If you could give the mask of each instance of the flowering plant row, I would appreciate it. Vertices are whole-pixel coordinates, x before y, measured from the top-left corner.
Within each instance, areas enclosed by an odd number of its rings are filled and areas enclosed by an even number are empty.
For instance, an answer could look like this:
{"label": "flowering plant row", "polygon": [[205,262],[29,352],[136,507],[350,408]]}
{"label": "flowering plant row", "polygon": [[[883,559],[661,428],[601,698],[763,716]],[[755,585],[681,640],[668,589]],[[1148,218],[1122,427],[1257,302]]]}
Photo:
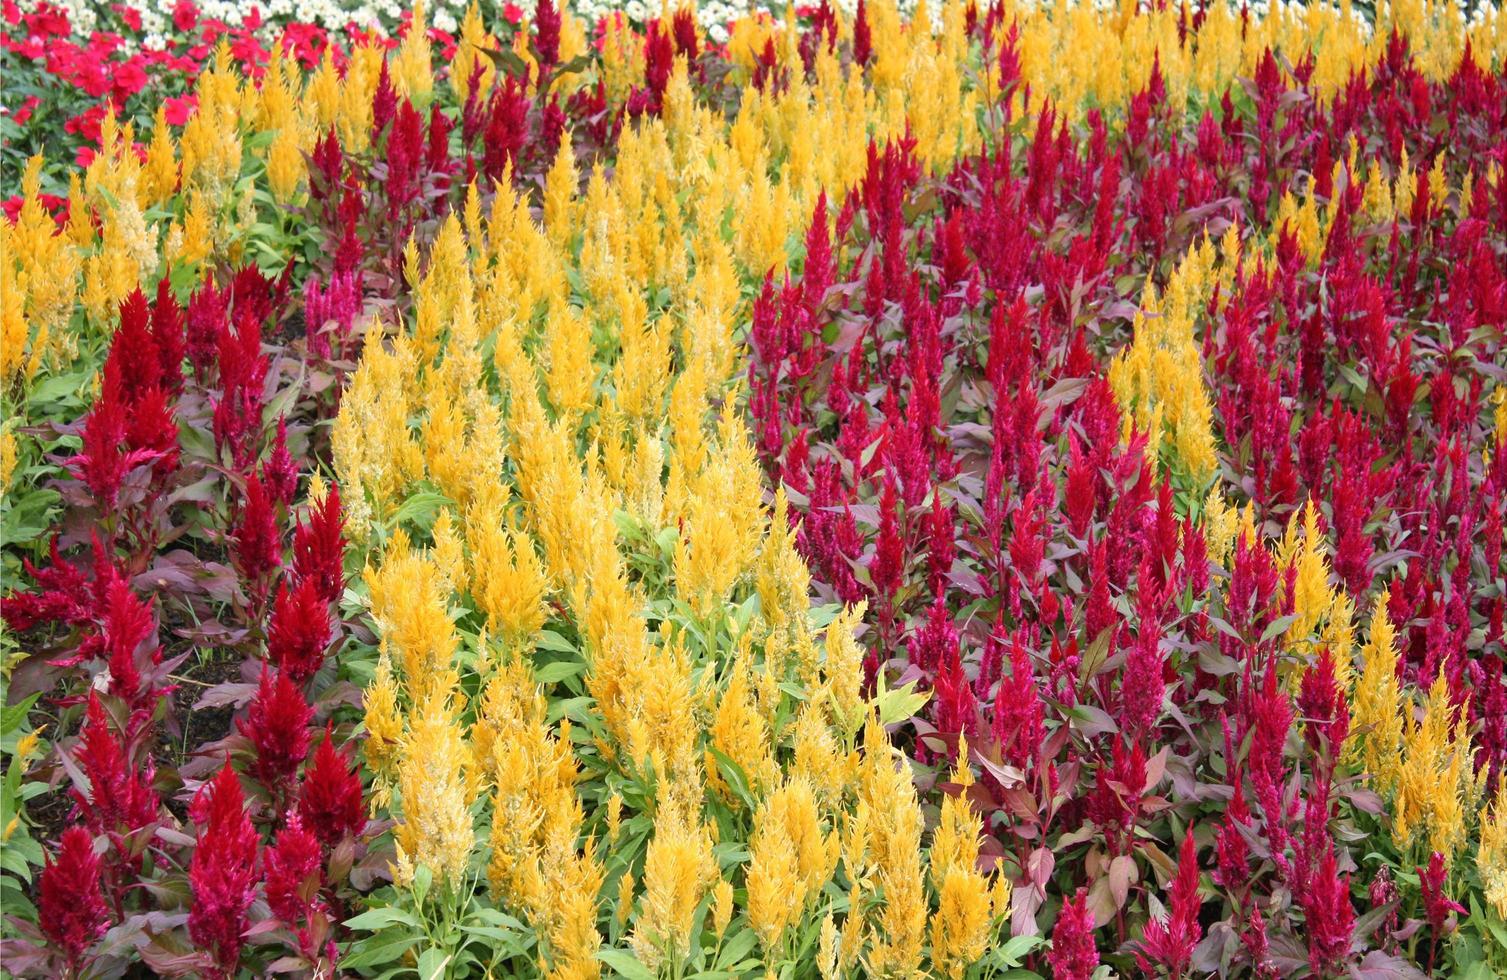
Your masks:
{"label": "flowering plant row", "polygon": [[416,9],[401,36],[236,49],[213,35],[183,65],[183,117],[125,92],[73,170],[30,161],[0,236],[4,521],[4,965],[18,975],[119,975],[136,962],[168,975],[935,976],[1489,976],[1506,966],[1501,808],[1503,384],[1507,36],[1492,17],[1468,29],[1449,8],[1396,5],[1371,28],[1338,10],[1092,12],[951,4],[907,21],[887,2],[737,21],[716,47],[692,14],[588,27],[544,0],[526,18],[467,13],[452,40]]}
{"label": "flowering plant row", "polygon": [[[1487,960],[1505,904],[1499,853],[1503,459],[1507,420],[1501,376],[1503,276],[1502,81],[1469,61],[1432,87],[1394,38],[1383,61],[1329,102],[1314,98],[1306,67],[1285,77],[1274,58],[1257,67],[1249,112],[1172,113],[1159,70],[1130,104],[1118,135],[1093,113],[1082,144],[1045,108],[1020,142],[929,179],[904,142],[872,158],[861,191],[837,215],[812,218],[804,275],[765,283],[751,321],[750,403],[767,467],[801,506],[800,549],[835,598],[876,609],[865,679],[914,680],[935,696],[908,736],[918,762],[945,780],[956,740],[967,738],[985,775],[971,796],[995,828],[988,847],[1049,893],[1074,889],[1123,950],[1178,974],[1239,961],[1255,973],[1336,972],[1373,946],[1458,972]],[[1207,847],[1213,891],[1172,893],[1168,923],[1132,939],[1137,907]],[[1358,922],[1348,894],[1363,883],[1378,914]],[[1019,61],[1007,42],[1006,86]]]}

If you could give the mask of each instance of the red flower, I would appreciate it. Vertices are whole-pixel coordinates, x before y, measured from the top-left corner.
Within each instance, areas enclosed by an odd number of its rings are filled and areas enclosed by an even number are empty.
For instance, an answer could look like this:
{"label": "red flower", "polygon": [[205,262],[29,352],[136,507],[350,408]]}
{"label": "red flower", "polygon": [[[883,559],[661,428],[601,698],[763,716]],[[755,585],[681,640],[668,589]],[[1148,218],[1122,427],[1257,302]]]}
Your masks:
{"label": "red flower", "polygon": [[[253,473],[246,481],[246,495],[239,525],[235,531],[235,554],[237,567],[247,582],[259,585],[267,573],[281,564],[281,534],[278,527],[274,504],[259,477]],[[260,593],[265,598],[265,590]]]}
{"label": "red flower", "polygon": [[[39,96],[30,96],[23,101],[20,107],[16,109],[12,115],[13,121],[18,125],[24,125],[30,118],[35,109],[42,103]],[[11,220],[15,221],[15,216],[11,215]]]}
{"label": "red flower", "polygon": [[172,17],[174,28],[181,33],[187,33],[193,30],[197,24],[199,15],[197,5],[190,0],[178,0],[173,9]]}
{"label": "red flower", "polygon": [[1326,847],[1310,886],[1301,896],[1308,934],[1310,966],[1315,977],[1338,975],[1349,953],[1353,935],[1354,912],[1349,893],[1349,875],[1339,876],[1333,844],[1331,840]]}
{"label": "red flower", "polygon": [[541,66],[546,69],[553,67],[558,59],[562,20],[558,9],[551,0],[538,0],[536,7],[535,24],[537,32],[535,42]]}
{"label": "red flower", "polygon": [[1323,647],[1317,665],[1303,675],[1298,705],[1305,722],[1304,734],[1311,747],[1316,751],[1321,737],[1332,755],[1338,752],[1348,734],[1350,717],[1344,693],[1337,682],[1333,657],[1329,648]]}
{"label": "red flower", "polygon": [[1094,921],[1087,903],[1087,891],[1080,887],[1073,898],[1064,902],[1051,937],[1051,949],[1047,956],[1055,980],[1089,980],[1099,964],[1099,956],[1093,939]]}
{"label": "red flower", "polygon": [[122,4],[112,4],[111,9],[120,16],[127,26],[133,31],[139,31],[143,28],[140,12],[132,7]]}
{"label": "red flower", "polygon": [[91,691],[80,740],[74,751],[76,760],[90,784],[88,796],[76,789],[71,794],[86,826],[96,834],[117,832],[127,834],[155,821],[160,803],[150,784],[154,774],[150,759],[139,769],[128,762],[123,744],[111,727],[97,694]]}
{"label": "red flower", "polygon": [[344,589],[343,564],[344,555],[343,520],[338,486],[331,485],[325,498],[309,508],[307,522],[299,522],[294,532],[293,553],[293,573],[298,582],[311,581],[316,585],[319,595],[327,602],[337,602]]}
{"label": "red flower", "polygon": [[72,971],[76,973],[84,962],[84,956],[109,927],[109,915],[101,891],[101,861],[94,851],[94,841],[87,829],[73,825],[62,833],[56,858],[49,857],[38,881],[38,924],[44,934],[63,955]]}
{"label": "red flower", "polygon": [[291,590],[281,583],[275,597],[268,635],[268,659],[300,686],[314,675],[322,665],[332,633],[327,600],[320,594],[318,583],[314,579],[304,578]]}
{"label": "red flower", "polygon": [[[99,143],[103,121],[107,110],[104,104],[96,104],[82,113],[67,120],[64,124],[65,132],[77,135],[86,143],[92,145]],[[93,97],[98,98],[104,94],[105,88],[97,92],[87,92]],[[80,86],[87,89],[97,87],[91,82]]]}
{"label": "red flower", "polygon": [[163,372],[156,339],[151,328],[152,310],[140,287],[130,293],[120,306],[118,326],[113,336],[104,371],[113,374],[121,397],[128,403],[135,403],[148,389],[161,386]]}
{"label": "red flower", "polygon": [[[116,577],[109,585],[106,619],[103,625],[103,635],[110,679],[109,690],[111,694],[122,699],[136,712],[145,712],[152,708],[161,692],[153,685],[143,679],[141,667],[144,662],[153,666],[161,662],[160,649],[156,643],[156,628],[153,620],[151,604],[138,598],[124,579]],[[149,642],[150,648],[142,651]]]}
{"label": "red flower", "polygon": [[258,843],[256,832],[244,809],[244,797],[238,776],[227,762],[213,780],[204,784],[195,797],[189,813],[200,829],[189,870],[189,881],[193,896],[187,923],[192,940],[210,953],[214,966],[210,975],[218,980],[235,976],[255,890]]}
{"label": "red flower", "polygon": [[1164,967],[1171,980],[1179,980],[1189,965],[1202,931],[1198,919],[1201,903],[1198,892],[1199,872],[1194,834],[1190,827],[1185,833],[1181,847],[1177,876],[1172,883],[1169,915],[1151,920],[1146,924],[1140,949],[1136,954],[1136,962],[1144,973],[1151,974],[1156,966]]}
{"label": "red flower", "polygon": [[309,745],[308,728],[313,712],[300,689],[282,672],[264,668],[256,694],[249,705],[246,717],[238,722],[238,730],[251,741],[256,753],[254,770],[259,781],[271,793],[279,795],[307,756]]}
{"label": "red flower", "polygon": [[853,32],[853,59],[856,64],[862,66],[867,65],[872,53],[872,37],[864,0],[859,0],[857,8]]}
{"label": "red flower", "polygon": [[126,434],[126,422],[116,381],[107,372],[103,380],[100,398],[85,419],[82,435],[82,451],[67,464],[87,486],[99,509],[106,512],[113,511],[129,464],[122,452]]}
{"label": "red flower", "polygon": [[297,489],[298,475],[298,466],[287,450],[287,433],[285,417],[279,417],[273,449],[263,466],[262,474],[268,489],[276,501],[285,506],[291,503]]}
{"label": "red flower", "polygon": [[299,794],[298,814],[323,845],[333,847],[346,838],[359,834],[366,822],[363,805],[361,780],[352,762],[352,752],[335,750],[331,727],[327,725],[324,736],[315,752],[312,763],[306,768]]}
{"label": "red flower", "polygon": [[1156,594],[1159,590],[1147,572],[1149,566],[1143,563],[1137,605],[1139,632],[1127,654],[1122,679],[1122,693],[1124,726],[1128,732],[1143,733],[1153,729],[1162,712],[1166,691],[1164,675],[1164,657],[1161,651],[1162,632],[1160,603]]}
{"label": "red flower", "polygon": [[904,547],[898,527],[897,500],[895,483],[892,477],[886,472],[883,492],[880,505],[880,524],[879,535],[870,569],[870,574],[877,596],[884,600],[882,607],[888,607],[888,601],[900,584],[904,569]]}
{"label": "red flower", "polygon": [[[88,624],[95,618],[95,597],[82,563],[74,565],[61,556],[58,534],[50,540],[50,565],[40,568],[23,558],[23,568],[40,589],[36,592],[17,592],[4,598],[0,605],[6,623],[15,631],[23,632],[41,623],[57,623],[72,627]],[[101,543],[96,535],[94,545],[98,568],[108,570],[113,569]],[[88,657],[78,655],[77,659],[69,658],[68,663],[80,662]]]}
{"label": "red flower", "polygon": [[135,885],[142,866],[141,850],[131,839],[133,835],[156,822],[159,810],[159,800],[151,786],[155,774],[150,756],[139,767],[131,763],[121,740],[112,729],[97,695],[91,692],[80,740],[73,751],[74,759],[88,783],[86,796],[83,787],[75,787],[68,792],[84,825],[93,835],[105,835],[112,844],[109,860],[109,878],[116,909],[121,908],[127,890]]}
{"label": "red flower", "polygon": [[[197,109],[197,96],[192,94],[179,97],[169,97],[163,100],[165,119],[170,125],[179,126],[185,125]],[[184,5],[180,3],[180,9]]]}
{"label": "red flower", "polygon": [[305,827],[296,813],[277,835],[275,845],[264,852],[264,869],[268,907],[274,916],[296,931],[298,924],[308,919],[310,913],[318,904],[318,893],[322,882],[321,853],[319,841]]}
{"label": "red flower", "polygon": [[1001,758],[1005,763],[1023,769],[1040,754],[1045,735],[1044,723],[1045,713],[1027,651],[1018,638],[1011,638],[1011,675],[1001,680],[993,706],[992,730]]}
{"label": "red flower", "polygon": [[1427,921],[1437,938],[1442,932],[1450,913],[1466,914],[1466,909],[1447,895],[1444,890],[1447,883],[1447,871],[1442,854],[1436,851],[1431,854],[1427,869],[1417,868]]}
{"label": "red flower", "polygon": [[111,88],[115,101],[120,104],[124,104],[125,100],[142,91],[148,83],[148,76],[142,65],[142,60],[138,57],[134,57],[124,62],[111,67]]}

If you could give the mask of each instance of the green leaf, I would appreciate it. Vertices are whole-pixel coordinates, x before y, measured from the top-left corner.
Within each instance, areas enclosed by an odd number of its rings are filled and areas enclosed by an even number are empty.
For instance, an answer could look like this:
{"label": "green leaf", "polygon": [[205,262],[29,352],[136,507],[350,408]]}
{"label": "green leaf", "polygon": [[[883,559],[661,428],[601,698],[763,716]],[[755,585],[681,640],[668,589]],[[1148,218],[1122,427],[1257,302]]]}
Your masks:
{"label": "green leaf", "polygon": [[1017,966],[1024,957],[1045,942],[1040,936],[1032,935],[1022,935],[1013,937],[1002,945],[995,948],[991,954],[991,960],[997,968],[1007,968]]}
{"label": "green leaf", "polygon": [[888,725],[903,721],[915,716],[930,698],[930,692],[915,692],[915,681],[911,681],[898,688],[881,691],[874,700],[881,724]]}
{"label": "green leaf", "polygon": [[562,660],[546,664],[535,671],[535,680],[541,684],[554,684],[585,672],[586,665],[579,661],[566,661]]}
{"label": "green leaf", "polygon": [[1263,632],[1258,643],[1263,644],[1285,633],[1296,620],[1296,615],[1290,614],[1276,618]]}
{"label": "green leaf", "polygon": [[538,649],[547,651],[574,654],[578,652],[574,644],[558,633],[547,629],[541,629],[535,637],[535,644]]}
{"label": "green leaf", "polygon": [[410,911],[393,906],[370,909],[348,920],[344,923],[348,928],[375,931],[397,923],[417,929],[420,925]]}
{"label": "green leaf", "polygon": [[750,929],[743,929],[737,933],[723,944],[719,952],[715,966],[724,968],[742,960],[753,948],[756,941],[756,934]]}
{"label": "green leaf", "polygon": [[408,497],[392,516],[395,524],[412,523],[427,530],[433,523],[441,508],[452,503],[448,497],[440,493],[429,491],[420,491]]}
{"label": "green leaf", "polygon": [[628,980],[655,980],[655,975],[627,950],[604,948],[597,951],[597,958],[610,967],[620,976]]}
{"label": "green leaf", "polygon": [[438,948],[428,948],[420,955],[418,961],[418,970],[421,980],[439,980],[445,975],[444,971],[451,959],[451,955]]}

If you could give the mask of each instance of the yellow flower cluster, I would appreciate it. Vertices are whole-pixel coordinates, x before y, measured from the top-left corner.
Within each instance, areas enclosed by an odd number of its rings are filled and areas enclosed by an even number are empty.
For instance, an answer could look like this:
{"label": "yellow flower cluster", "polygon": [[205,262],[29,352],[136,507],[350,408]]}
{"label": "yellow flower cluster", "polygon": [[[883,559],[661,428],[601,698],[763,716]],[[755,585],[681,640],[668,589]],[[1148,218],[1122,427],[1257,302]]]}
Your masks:
{"label": "yellow flower cluster", "polygon": [[[696,914],[705,907],[715,935],[750,929],[769,965],[795,955],[807,928],[829,935],[833,968],[899,977],[926,968],[954,977],[982,956],[1004,918],[1010,889],[978,869],[979,821],[962,798],[948,802],[927,876],[924,818],[907,769],[860,695],[859,610],[846,610],[823,630],[808,611],[808,572],[796,553],[783,495],[766,509],[754,447],[735,407],[737,350],[730,326],[747,316],[748,284],[786,263],[786,239],[805,222],[818,190],[859,166],[868,135],[904,119],[833,63],[779,94],[751,95],[733,126],[693,101],[682,63],[671,80],[663,114],[623,133],[613,174],[581,172],[567,140],[545,183],[542,225],[509,183],[470,189],[461,212],[447,217],[426,249],[410,246],[404,270],[413,298],[411,315],[371,331],[333,432],[337,472],[370,564],[363,579],[384,652],[367,696],[367,758],[380,783],[375,797],[397,817],[400,886],[420,863],[457,889],[470,869],[484,874],[493,900],[536,933],[541,967],[552,976],[595,976],[597,949],[615,935],[649,968],[679,967],[703,939]],[[961,110],[940,117],[933,152],[946,159],[975,128]],[[540,686],[554,682],[577,694],[561,718]],[[718,854],[717,841],[731,831],[747,842],[747,860]],[[835,154],[812,153],[817,132],[845,134]],[[939,51],[947,44],[913,31],[900,48]]]}
{"label": "yellow flower cluster", "polygon": [[1474,750],[1465,712],[1452,702],[1442,671],[1420,707],[1400,683],[1395,631],[1387,613],[1388,591],[1382,591],[1371,619],[1369,640],[1361,652],[1362,665],[1351,699],[1350,736],[1343,752],[1347,761],[1360,765],[1389,803],[1392,836],[1398,847],[1406,849],[1416,842],[1452,861],[1469,840],[1469,830],[1479,818],[1482,826],[1480,862],[1492,861],[1486,830],[1493,818],[1482,807],[1486,770],[1475,773]]}
{"label": "yellow flower cluster", "polygon": [[[1213,478],[1217,462],[1212,424],[1213,408],[1203,377],[1202,359],[1193,324],[1204,307],[1217,279],[1214,244],[1207,238],[1189,251],[1171,277],[1162,296],[1148,281],[1133,326],[1134,336],[1109,367],[1108,380],[1129,424],[1150,435],[1149,454],[1166,457],[1168,462],[1185,471],[1201,487]],[[1231,234],[1234,245],[1226,245],[1226,261],[1232,265],[1238,250],[1238,238]]]}

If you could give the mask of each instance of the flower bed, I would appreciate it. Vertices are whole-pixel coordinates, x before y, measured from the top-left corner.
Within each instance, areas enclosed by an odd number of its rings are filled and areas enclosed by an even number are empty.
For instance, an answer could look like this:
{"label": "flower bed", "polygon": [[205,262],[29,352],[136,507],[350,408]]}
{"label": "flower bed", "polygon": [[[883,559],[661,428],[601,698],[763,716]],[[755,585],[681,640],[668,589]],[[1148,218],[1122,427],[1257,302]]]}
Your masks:
{"label": "flower bed", "polygon": [[[948,6],[912,27],[886,2],[736,22],[724,40],[684,11],[635,31],[619,18],[591,26],[543,1],[527,17],[470,15],[439,33],[421,9],[394,40],[184,24],[170,53],[71,35],[52,15],[8,11],[7,57],[38,62],[34,128],[6,129],[7,146],[66,158],[27,162],[0,235],[5,710],[1,722],[5,969],[21,975],[116,975],[135,964],[162,975],[840,975],[1493,976],[1504,963],[1502,585],[1507,52],[1497,19],[1467,28],[1447,11],[1399,6],[1375,31],[1338,10],[1091,13]],[[69,113],[98,119],[76,142],[41,143]],[[170,86],[136,88],[130,65]]]}

